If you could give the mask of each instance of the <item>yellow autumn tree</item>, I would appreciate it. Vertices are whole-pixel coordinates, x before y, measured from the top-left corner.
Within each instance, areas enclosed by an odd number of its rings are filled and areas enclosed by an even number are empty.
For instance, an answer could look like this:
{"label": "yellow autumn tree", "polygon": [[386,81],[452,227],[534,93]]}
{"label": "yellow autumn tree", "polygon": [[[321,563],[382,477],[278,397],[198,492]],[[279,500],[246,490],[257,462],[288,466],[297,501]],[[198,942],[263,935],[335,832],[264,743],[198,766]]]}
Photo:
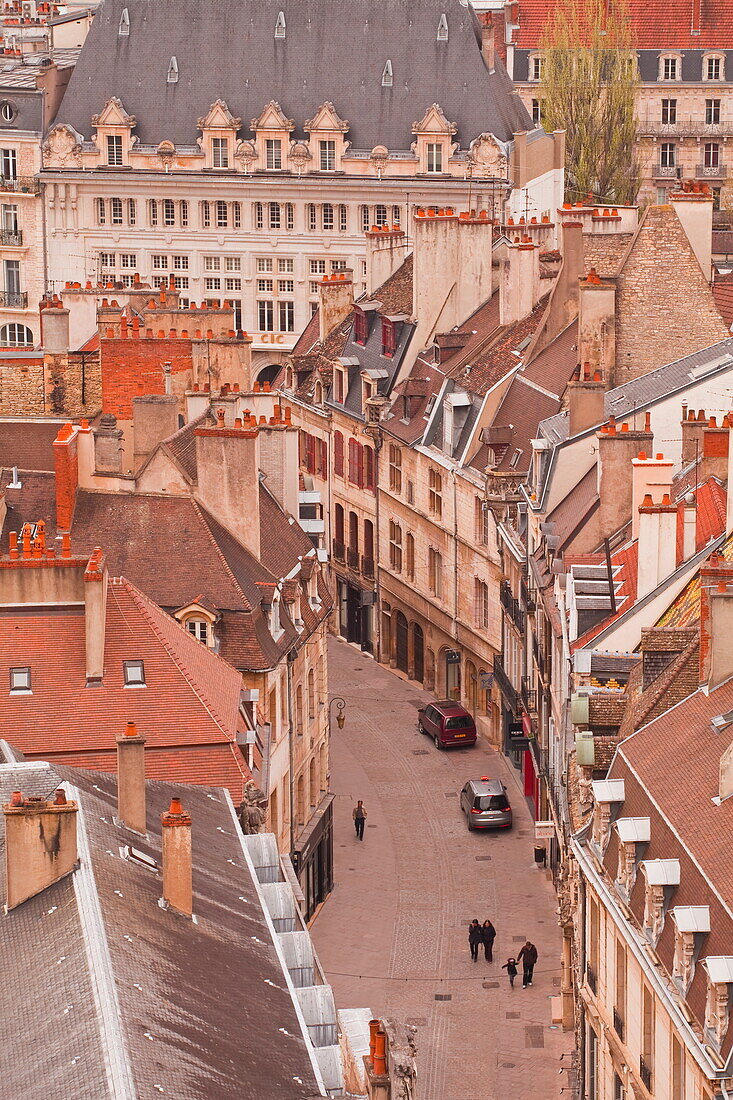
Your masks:
{"label": "yellow autumn tree", "polygon": [[636,148],[635,104],[637,84],[637,59],[630,19],[624,0],[558,0],[542,38],[541,105],[543,126],[547,130],[562,129],[566,130],[566,187],[569,200],[577,201],[591,194],[600,202],[626,204],[635,202],[639,184],[639,170]]}

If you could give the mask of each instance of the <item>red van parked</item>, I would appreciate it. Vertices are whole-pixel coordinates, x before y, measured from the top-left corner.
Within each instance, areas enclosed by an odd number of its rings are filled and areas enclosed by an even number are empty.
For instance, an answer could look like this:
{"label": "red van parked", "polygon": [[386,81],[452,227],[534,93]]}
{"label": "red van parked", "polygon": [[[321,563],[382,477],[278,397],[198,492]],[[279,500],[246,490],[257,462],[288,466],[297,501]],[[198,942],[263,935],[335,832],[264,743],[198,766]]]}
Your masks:
{"label": "red van parked", "polygon": [[450,700],[443,700],[429,705],[418,711],[418,732],[431,736],[438,750],[450,747],[475,745],[477,736],[474,719],[464,707]]}

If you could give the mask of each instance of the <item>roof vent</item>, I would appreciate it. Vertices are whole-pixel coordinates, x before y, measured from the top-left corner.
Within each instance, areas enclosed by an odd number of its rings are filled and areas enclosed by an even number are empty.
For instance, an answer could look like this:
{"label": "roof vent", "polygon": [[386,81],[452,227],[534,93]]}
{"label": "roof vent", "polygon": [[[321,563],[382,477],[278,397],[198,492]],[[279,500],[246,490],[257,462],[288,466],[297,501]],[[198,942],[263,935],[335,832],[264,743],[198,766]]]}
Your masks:
{"label": "roof vent", "polygon": [[275,25],[274,36],[277,39],[284,39],[286,36],[286,25],[284,13],[285,12],[281,11],[278,14]]}
{"label": "roof vent", "polygon": [[171,56],[167,74],[167,83],[178,83],[179,73],[178,64],[176,56]]}
{"label": "roof vent", "polygon": [[6,488],[11,489],[18,489],[22,488],[22,483],[19,478],[18,466],[13,466],[12,471],[12,477],[11,481],[7,483]]}
{"label": "roof vent", "polygon": [[445,13],[443,13],[440,18],[437,34],[437,41],[448,41],[449,36],[447,18]]}
{"label": "roof vent", "polygon": [[129,36],[130,27],[129,12],[127,8],[124,8],[121,13],[118,30],[118,36]]}
{"label": "roof vent", "polygon": [[393,84],[393,69],[391,60],[387,60],[383,70],[381,82],[383,87],[391,87]]}

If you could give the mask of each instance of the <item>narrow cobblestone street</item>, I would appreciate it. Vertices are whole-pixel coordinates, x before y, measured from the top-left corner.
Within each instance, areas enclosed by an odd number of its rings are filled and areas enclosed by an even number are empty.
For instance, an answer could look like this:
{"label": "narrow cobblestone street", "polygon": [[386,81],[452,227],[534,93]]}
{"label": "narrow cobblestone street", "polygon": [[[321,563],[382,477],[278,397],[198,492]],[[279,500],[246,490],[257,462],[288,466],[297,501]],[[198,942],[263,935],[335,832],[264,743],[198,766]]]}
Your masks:
{"label": "narrow cobblestone street", "polygon": [[[316,946],[335,992],[338,1007],[367,1007],[376,1015],[398,1017],[418,1025],[418,1083],[420,1100],[555,1100],[566,1080],[560,1055],[571,1049],[572,1037],[553,1024],[550,998],[560,993],[560,933],[555,920],[555,895],[547,875],[533,866],[533,828],[516,773],[499,754],[482,743],[466,751],[440,752],[416,730],[417,708],[429,696],[345,643],[330,640],[330,691],[347,699],[347,722],[341,732],[334,721],[331,764],[334,805],[335,888],[311,926]],[[506,784],[514,812],[514,828],[507,834],[468,833],[457,797],[465,780],[485,774],[499,776]],[[501,965],[528,937],[538,946],[539,958],[532,987],[511,989]],[[493,963],[470,961],[466,928],[472,918],[491,918],[497,929]],[[369,815],[363,844],[355,838],[351,808],[362,797]]]}

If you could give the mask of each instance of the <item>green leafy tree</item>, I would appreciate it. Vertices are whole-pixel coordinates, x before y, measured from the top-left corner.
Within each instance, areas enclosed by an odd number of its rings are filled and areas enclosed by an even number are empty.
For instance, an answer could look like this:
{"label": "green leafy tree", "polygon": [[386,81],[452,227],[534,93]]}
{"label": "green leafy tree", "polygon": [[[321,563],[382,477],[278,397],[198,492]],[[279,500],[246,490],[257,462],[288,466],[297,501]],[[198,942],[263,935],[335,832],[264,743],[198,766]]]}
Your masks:
{"label": "green leafy tree", "polygon": [[636,134],[635,107],[637,83],[636,57],[630,20],[622,0],[559,0],[545,30],[541,44],[542,54],[541,105],[543,126],[547,130],[562,129],[566,130],[566,185],[568,197],[576,201],[590,194],[605,203],[629,204],[635,202],[639,184],[639,171],[635,141]]}

